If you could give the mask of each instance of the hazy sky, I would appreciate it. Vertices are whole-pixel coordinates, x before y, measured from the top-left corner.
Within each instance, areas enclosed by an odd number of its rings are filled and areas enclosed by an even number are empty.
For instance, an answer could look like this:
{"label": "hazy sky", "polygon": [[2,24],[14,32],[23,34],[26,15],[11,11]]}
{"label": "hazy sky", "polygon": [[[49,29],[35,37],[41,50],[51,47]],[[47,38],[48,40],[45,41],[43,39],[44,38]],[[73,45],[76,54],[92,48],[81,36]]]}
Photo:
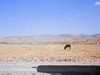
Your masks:
{"label": "hazy sky", "polygon": [[100,0],[0,0],[0,36],[11,35],[25,35],[50,34],[95,34],[100,33]]}

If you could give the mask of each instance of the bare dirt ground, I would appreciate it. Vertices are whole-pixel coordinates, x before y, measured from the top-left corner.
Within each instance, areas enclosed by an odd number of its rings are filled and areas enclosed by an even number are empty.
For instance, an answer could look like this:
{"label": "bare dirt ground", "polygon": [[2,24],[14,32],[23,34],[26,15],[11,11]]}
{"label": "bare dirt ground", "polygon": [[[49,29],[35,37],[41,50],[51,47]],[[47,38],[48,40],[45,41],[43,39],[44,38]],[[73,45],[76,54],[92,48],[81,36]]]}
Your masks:
{"label": "bare dirt ground", "polygon": [[72,46],[71,50],[67,49],[65,50],[63,49],[64,45],[54,45],[56,44],[50,45],[18,45],[4,44],[0,44],[0,75],[49,75],[51,74],[37,73],[36,68],[34,69],[31,68],[34,67],[35,67],[42,64],[50,64],[48,65],[52,64],[55,65],[61,63],[59,64],[66,65],[73,65],[77,64],[75,65],[81,65],[79,64],[84,65],[84,64],[87,65],[100,65],[100,45],[72,45]]}
{"label": "bare dirt ground", "polygon": [[24,60],[28,61],[29,59],[29,61],[33,60],[38,61],[84,61],[82,60],[86,61],[90,61],[88,60],[93,61],[100,60],[100,46],[98,45],[72,45],[71,51],[70,49],[63,50],[65,49],[63,49],[64,45],[0,45],[0,60],[21,60],[26,61]]}

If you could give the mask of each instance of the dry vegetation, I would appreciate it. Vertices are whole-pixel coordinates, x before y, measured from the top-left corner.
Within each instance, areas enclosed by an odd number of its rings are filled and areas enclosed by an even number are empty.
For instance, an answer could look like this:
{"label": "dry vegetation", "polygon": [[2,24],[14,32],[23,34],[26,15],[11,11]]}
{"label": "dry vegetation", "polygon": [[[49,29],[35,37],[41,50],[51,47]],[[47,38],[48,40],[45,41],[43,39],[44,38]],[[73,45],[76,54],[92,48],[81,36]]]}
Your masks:
{"label": "dry vegetation", "polygon": [[[4,37],[0,38],[0,60],[11,60],[9,61],[15,60],[30,61],[34,60],[35,61],[84,61],[82,60],[87,61],[91,61],[89,60],[93,61],[100,60],[100,34],[96,34],[94,35],[49,35],[33,36],[16,36]],[[64,50],[63,48],[66,43],[71,43],[72,47],[72,49],[70,50]]]}
{"label": "dry vegetation", "polygon": [[3,60],[11,60],[9,61],[16,60],[21,60],[26,61],[30,60],[29,61],[33,60],[38,61],[84,61],[82,60],[87,61],[93,61],[100,60],[100,46],[98,45],[72,45],[72,49],[70,50],[65,50],[63,49],[64,45],[12,45],[0,44],[0,59]]}

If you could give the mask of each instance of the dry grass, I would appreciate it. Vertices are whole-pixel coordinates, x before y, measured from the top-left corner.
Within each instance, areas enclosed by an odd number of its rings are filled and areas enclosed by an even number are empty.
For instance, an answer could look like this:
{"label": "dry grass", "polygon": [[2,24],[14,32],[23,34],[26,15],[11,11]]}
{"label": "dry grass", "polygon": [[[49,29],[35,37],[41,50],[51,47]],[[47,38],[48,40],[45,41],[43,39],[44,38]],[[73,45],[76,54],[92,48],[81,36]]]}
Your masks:
{"label": "dry grass", "polygon": [[1,44],[0,47],[0,59],[12,59],[10,60],[15,59],[25,59],[23,60],[31,59],[42,59],[40,60],[44,59],[43,60],[47,59],[56,60],[66,60],[64,61],[69,60],[100,60],[100,46],[98,45],[72,45],[72,49],[70,50],[64,50],[63,47],[65,46],[61,45],[5,45]]}

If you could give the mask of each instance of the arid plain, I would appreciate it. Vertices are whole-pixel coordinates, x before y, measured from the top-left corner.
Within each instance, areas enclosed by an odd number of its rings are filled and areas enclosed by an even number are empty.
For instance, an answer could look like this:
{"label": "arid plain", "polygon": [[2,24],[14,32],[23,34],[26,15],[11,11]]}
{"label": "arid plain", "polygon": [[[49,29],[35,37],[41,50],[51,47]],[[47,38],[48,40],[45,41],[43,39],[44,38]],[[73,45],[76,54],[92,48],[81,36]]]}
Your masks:
{"label": "arid plain", "polygon": [[6,62],[6,60],[11,61],[15,60],[16,62],[16,60],[27,61],[35,60],[36,61],[84,61],[82,60],[87,61],[93,61],[100,60],[100,46],[98,45],[72,45],[71,48],[72,46],[71,50],[69,49],[64,50],[64,48],[63,50],[64,45],[0,45],[0,58],[1,60],[5,60]]}
{"label": "arid plain", "polygon": [[[90,35],[86,35],[82,34],[78,35],[62,34],[63,35],[48,35],[32,36],[14,36],[4,37],[0,38],[0,59],[3,60],[33,60],[38,61],[36,60],[47,61],[72,61],[70,60],[74,61],[89,60],[93,61],[98,60],[100,60],[100,35],[98,34]],[[70,42],[71,46],[71,50],[69,49],[64,50],[64,46],[68,43],[69,44]]]}
{"label": "arid plain", "polygon": [[[29,72],[28,73],[25,73],[26,71],[20,71],[20,72],[23,72],[23,74],[18,72],[17,73],[19,73],[19,74],[16,74],[16,72],[14,72],[14,74],[13,73],[12,71],[9,71],[9,68],[13,69],[12,68],[14,68],[17,67],[17,69],[16,70],[19,69],[17,66],[19,66],[19,62],[23,63],[24,62],[24,65],[22,64],[22,66],[23,68],[26,68],[26,67],[23,67],[23,66],[27,65],[28,68],[30,67],[32,69],[32,63],[34,65],[34,62],[35,62],[35,66],[37,64],[37,62],[39,63],[39,62],[41,62],[45,64],[44,62],[46,62],[47,65],[47,62],[49,62],[48,65],[50,62],[56,62],[59,63],[63,65],[63,62],[64,62],[64,64],[67,64],[68,65],[67,63],[69,63],[70,64],[71,63],[71,64],[75,64],[77,62],[78,65],[78,62],[81,62],[81,64],[84,64],[85,63],[85,64],[88,64],[91,65],[91,61],[93,65],[100,65],[100,35],[99,34],[95,34],[95,35],[83,35],[82,33],[81,35],[69,35],[69,34],[66,34],[66,35],[41,35],[41,36],[10,36],[10,37],[2,37],[0,38],[0,63],[2,64],[0,66],[2,68],[1,71],[0,70],[1,74],[4,74],[4,75],[9,75],[9,72],[11,75],[32,75],[33,73]],[[66,50],[64,50],[64,47],[67,43],[70,43],[71,44],[71,49],[66,49]],[[36,74],[34,73],[35,75],[44,75],[44,74],[38,74],[37,72]],[[28,63],[28,62],[31,63],[31,65],[30,66],[28,64],[25,64],[25,63]],[[97,64],[95,64],[95,61]],[[13,66],[12,68],[10,67]],[[6,65],[7,63],[8,65]],[[17,63],[14,63],[17,62]],[[11,65],[11,66],[8,66]]]}

